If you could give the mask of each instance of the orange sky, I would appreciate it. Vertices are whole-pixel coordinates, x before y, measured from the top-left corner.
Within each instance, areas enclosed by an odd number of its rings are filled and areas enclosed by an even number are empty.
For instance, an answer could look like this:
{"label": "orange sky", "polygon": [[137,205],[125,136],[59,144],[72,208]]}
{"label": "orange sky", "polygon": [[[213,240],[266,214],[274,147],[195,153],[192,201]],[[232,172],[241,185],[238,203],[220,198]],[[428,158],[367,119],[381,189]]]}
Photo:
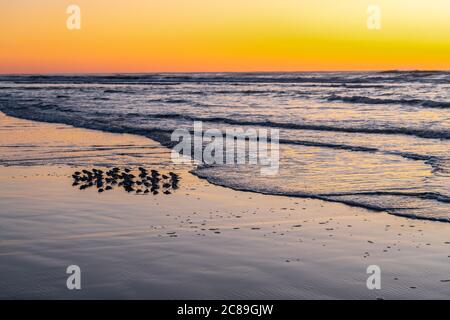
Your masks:
{"label": "orange sky", "polygon": [[[450,0],[219,0],[40,0],[3,1],[0,5],[0,73],[111,72],[256,71],[347,70],[410,69],[450,69]],[[66,26],[67,14],[66,9],[72,3],[81,8],[81,30],[69,30]],[[367,29],[368,4],[378,4],[381,9],[381,30]]]}

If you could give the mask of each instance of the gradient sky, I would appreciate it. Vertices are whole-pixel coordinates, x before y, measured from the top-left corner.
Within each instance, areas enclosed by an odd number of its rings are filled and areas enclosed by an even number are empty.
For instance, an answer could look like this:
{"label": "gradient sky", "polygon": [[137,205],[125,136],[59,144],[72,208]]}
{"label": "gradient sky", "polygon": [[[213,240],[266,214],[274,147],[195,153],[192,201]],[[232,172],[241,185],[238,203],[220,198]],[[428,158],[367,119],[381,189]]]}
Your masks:
{"label": "gradient sky", "polygon": [[[113,72],[256,71],[362,70],[399,69],[450,69],[450,0],[231,0],[39,0],[0,0],[0,73]],[[382,16],[382,30],[369,30],[366,25],[368,4],[380,4]],[[66,8],[71,4],[77,4],[81,9],[81,30],[68,30]]]}

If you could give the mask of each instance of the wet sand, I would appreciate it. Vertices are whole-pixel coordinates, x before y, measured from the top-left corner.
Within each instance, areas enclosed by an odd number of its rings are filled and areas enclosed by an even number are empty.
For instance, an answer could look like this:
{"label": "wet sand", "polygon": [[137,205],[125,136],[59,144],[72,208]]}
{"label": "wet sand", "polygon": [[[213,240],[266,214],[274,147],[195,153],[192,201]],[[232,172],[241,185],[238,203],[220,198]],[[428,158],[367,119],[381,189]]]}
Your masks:
{"label": "wet sand", "polygon": [[[174,166],[170,161],[168,151],[149,139],[137,136],[113,134],[15,119],[0,115],[0,298],[81,299],[123,298],[152,299],[318,299],[448,299],[450,295],[450,224],[423,220],[414,220],[323,201],[263,195],[236,191],[212,185],[190,174],[190,166]],[[162,171],[172,170],[181,175],[180,188],[170,194],[146,195],[124,192],[120,187],[99,194],[95,188],[80,190],[72,185],[74,171],[95,167],[105,169],[114,166],[136,168],[140,165]],[[69,291],[66,287],[66,267],[73,264],[80,266],[82,274],[82,289]],[[378,265],[381,269],[381,290],[368,290],[366,285],[368,265]]]}

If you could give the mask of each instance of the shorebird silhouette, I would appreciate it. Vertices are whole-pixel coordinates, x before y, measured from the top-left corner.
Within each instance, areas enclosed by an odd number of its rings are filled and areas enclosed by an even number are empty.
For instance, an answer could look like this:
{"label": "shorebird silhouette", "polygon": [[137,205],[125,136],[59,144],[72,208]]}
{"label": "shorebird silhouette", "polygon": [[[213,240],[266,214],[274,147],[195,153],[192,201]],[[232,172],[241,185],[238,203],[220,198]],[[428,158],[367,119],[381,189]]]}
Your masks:
{"label": "shorebird silhouette", "polygon": [[95,167],[90,170],[84,169],[80,171],[76,171],[71,175],[73,179],[73,186],[83,190],[93,186],[97,188],[98,193],[113,190],[113,186],[118,186],[128,193],[135,192],[135,194],[149,194],[158,195],[160,187],[164,189],[163,193],[167,195],[172,194],[173,191],[179,188],[178,184],[180,179],[176,173],[172,172],[163,174],[154,169],[148,170],[143,167],[139,167],[135,170],[128,168],[120,169],[119,167],[115,167],[104,171]]}

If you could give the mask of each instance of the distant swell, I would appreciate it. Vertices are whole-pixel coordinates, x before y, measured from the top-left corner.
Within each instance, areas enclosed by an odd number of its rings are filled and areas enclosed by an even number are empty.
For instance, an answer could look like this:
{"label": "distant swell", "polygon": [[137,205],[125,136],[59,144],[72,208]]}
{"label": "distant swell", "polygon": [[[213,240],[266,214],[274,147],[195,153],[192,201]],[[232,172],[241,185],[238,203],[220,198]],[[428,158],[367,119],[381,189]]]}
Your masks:
{"label": "distant swell", "polygon": [[406,105],[419,107],[436,108],[450,108],[450,102],[443,102],[430,100],[410,99],[387,99],[373,98],[361,96],[342,96],[334,95],[327,98],[328,101],[340,101],[348,103],[354,103],[367,104],[378,105],[376,104],[384,105],[391,104],[402,105]]}
{"label": "distant swell", "polygon": [[102,75],[98,74],[88,75],[10,75],[0,76],[0,81],[19,83],[43,83],[47,84],[76,83],[81,84],[85,83],[108,84],[124,84],[128,85],[139,84],[160,84],[197,83],[220,83],[224,84],[246,83],[297,83],[338,84],[359,84],[379,82],[390,83],[414,82],[429,83],[441,83],[446,84],[450,82],[450,73],[447,71],[388,71],[386,72],[342,73],[325,72],[310,73],[306,72],[286,73],[274,73],[270,72],[264,73],[199,73],[180,74],[164,73],[134,74],[118,74]]}

